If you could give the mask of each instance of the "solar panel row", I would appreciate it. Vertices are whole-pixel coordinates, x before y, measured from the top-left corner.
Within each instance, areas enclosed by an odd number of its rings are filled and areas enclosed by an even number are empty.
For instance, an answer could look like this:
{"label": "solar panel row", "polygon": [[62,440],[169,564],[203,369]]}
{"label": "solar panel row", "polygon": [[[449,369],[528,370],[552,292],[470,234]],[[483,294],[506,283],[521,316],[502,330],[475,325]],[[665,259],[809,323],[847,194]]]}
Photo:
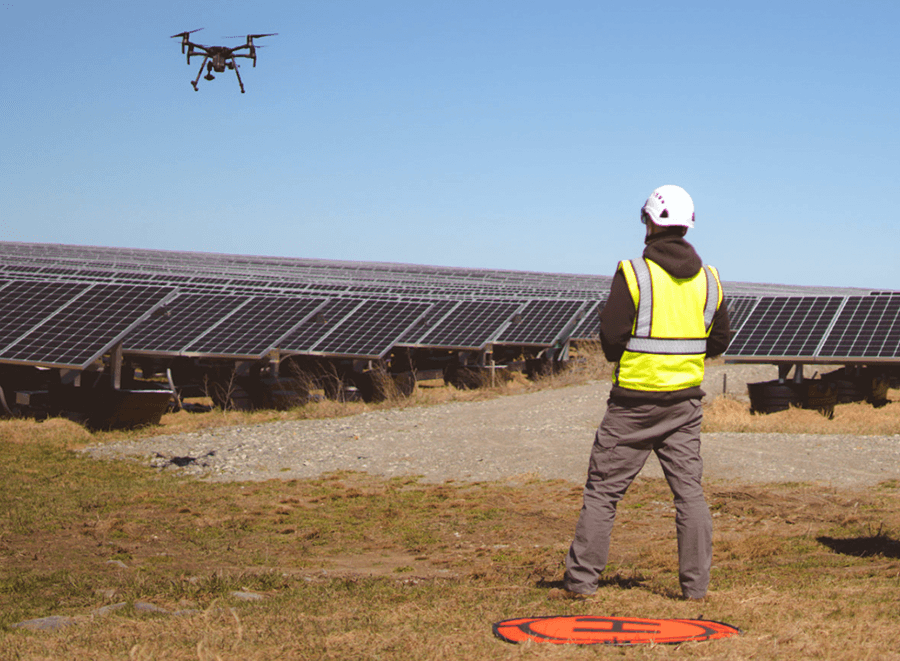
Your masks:
{"label": "solar panel row", "polygon": [[[0,242],[0,360],[73,365],[96,359],[97,348],[115,335],[129,353],[257,359],[272,351],[328,356],[381,357],[394,346],[437,349],[480,350],[489,344],[545,347],[566,339],[597,339],[600,312],[611,280],[607,277],[317,260],[309,260]],[[854,358],[898,358],[898,292],[871,292],[878,295],[768,296],[748,285],[729,292],[727,303],[735,336],[726,357],[754,359],[800,357]],[[165,297],[165,314],[148,317],[143,307],[157,305]],[[125,300],[136,296],[133,310]],[[45,325],[50,316],[59,323]]]}
{"label": "solar panel row", "polygon": [[608,287],[609,277],[576,275],[387,264],[222,255],[37,244],[0,243],[0,260],[6,268],[25,269],[35,275],[61,275],[67,268],[85,277],[131,279],[150,277],[156,281],[176,282],[184,286],[200,286],[212,284],[231,287],[245,286],[264,287],[296,286],[300,282],[321,288],[356,287],[363,293],[406,293],[417,291],[424,295],[436,292],[479,295],[486,293],[496,295],[501,292],[518,297],[559,297],[561,292],[570,292],[569,297],[591,297],[590,292],[604,291]]}
{"label": "solar panel row", "polygon": [[900,296],[847,296],[843,297],[761,297],[732,340],[724,357],[733,359],[778,360],[815,360],[840,363],[866,363],[900,358]]}

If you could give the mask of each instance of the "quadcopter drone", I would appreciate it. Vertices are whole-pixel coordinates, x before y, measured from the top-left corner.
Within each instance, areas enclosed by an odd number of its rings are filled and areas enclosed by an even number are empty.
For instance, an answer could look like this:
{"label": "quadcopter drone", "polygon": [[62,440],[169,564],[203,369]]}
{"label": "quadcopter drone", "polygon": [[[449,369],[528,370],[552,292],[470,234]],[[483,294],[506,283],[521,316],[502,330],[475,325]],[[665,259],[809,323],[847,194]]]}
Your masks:
{"label": "quadcopter drone", "polygon": [[[182,53],[187,55],[187,63],[190,64],[191,57],[204,56],[197,78],[191,82],[195,91],[198,91],[198,83],[205,65],[207,70],[206,80],[214,80],[213,72],[222,73],[227,69],[234,70],[240,87],[241,93],[245,92],[243,84],[238,70],[239,66],[236,62],[236,58],[245,58],[252,59],[254,68],[256,66],[257,48],[262,46],[257,46],[253,43],[254,39],[276,35],[277,33],[246,35],[246,43],[233,48],[221,46],[207,46],[194,43],[189,40],[189,35],[204,28],[188,31],[174,35],[170,38],[182,37]],[[243,49],[248,49],[248,53],[237,53]],[[229,38],[240,38],[238,37],[225,37]]]}

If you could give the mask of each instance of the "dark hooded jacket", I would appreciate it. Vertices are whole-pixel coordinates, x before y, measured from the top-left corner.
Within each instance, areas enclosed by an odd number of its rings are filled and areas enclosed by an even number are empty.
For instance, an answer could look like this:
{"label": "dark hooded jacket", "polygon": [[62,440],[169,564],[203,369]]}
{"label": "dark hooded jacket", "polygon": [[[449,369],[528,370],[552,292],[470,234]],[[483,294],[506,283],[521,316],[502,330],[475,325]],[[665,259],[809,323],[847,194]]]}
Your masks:
{"label": "dark hooded jacket", "polygon": [[[624,276],[618,269],[612,283],[609,297],[600,314],[600,332],[601,346],[608,361],[617,363],[621,357],[631,336],[635,317],[635,307]],[[701,259],[691,244],[684,240],[680,231],[663,232],[647,238],[643,257],[653,261],[675,278],[689,278],[695,276],[703,266]],[[609,398],[619,402],[648,402],[669,403],[702,397],[706,394],[699,386],[670,392],[653,392],[632,390],[613,385]],[[717,357],[726,350],[730,339],[729,320],[724,300],[715,314],[711,331],[707,341],[707,357]]]}

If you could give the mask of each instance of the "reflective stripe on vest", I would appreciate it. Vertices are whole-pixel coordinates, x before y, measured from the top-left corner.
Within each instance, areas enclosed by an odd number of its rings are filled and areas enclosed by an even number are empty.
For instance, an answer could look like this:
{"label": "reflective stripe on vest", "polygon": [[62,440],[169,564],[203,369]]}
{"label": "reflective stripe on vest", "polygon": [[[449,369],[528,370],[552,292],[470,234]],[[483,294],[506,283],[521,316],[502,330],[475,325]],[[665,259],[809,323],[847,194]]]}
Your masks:
{"label": "reflective stripe on vest", "polygon": [[634,335],[638,337],[649,338],[651,333],[653,298],[652,287],[652,280],[648,265],[644,259],[630,261],[637,280],[639,295],[639,300],[636,312],[635,331]]}
{"label": "reflective stripe on vest", "polygon": [[706,339],[681,339],[659,338],[636,338],[632,337],[627,344],[627,350],[636,353],[648,353],[666,355],[681,355],[702,354],[706,352],[707,343]]}

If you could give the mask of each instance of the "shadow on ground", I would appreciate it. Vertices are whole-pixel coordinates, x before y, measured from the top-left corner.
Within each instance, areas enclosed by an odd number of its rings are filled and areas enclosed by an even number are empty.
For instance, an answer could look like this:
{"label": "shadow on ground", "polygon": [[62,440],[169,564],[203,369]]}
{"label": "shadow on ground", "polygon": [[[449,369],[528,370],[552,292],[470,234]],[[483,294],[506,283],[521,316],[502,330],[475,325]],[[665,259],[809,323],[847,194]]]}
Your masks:
{"label": "shadow on ground", "polygon": [[893,559],[900,559],[900,542],[885,535],[879,534],[874,536],[858,537],[840,539],[823,536],[818,537],[817,541],[838,553],[859,557],[865,557],[880,556]]}

